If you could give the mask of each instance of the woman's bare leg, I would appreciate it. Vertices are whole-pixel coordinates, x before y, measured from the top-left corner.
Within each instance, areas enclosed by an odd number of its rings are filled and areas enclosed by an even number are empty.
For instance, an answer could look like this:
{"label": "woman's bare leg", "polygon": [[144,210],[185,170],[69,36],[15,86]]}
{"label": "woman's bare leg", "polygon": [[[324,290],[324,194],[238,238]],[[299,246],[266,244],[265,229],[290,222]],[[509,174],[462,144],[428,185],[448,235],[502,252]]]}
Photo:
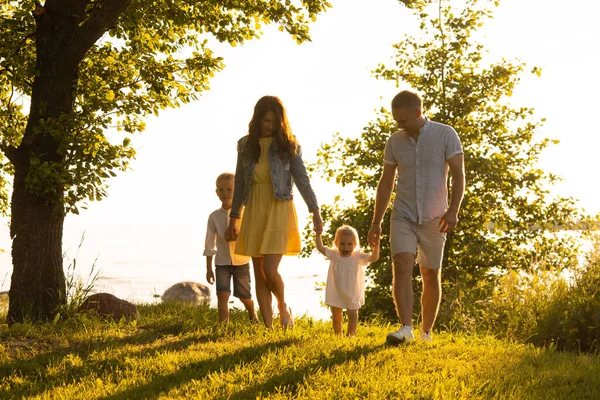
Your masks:
{"label": "woman's bare leg", "polygon": [[278,302],[278,307],[281,319],[287,321],[291,319],[285,299],[284,288],[284,283],[282,278],[278,271],[279,264],[282,258],[282,254],[266,254],[263,259],[263,268],[266,279],[267,285],[270,290],[276,298]]}
{"label": "woman's bare leg", "polygon": [[264,260],[262,257],[252,257],[255,280],[255,289],[260,312],[262,316],[265,326],[272,329],[272,319],[273,315],[272,304],[272,295],[268,285],[263,266]]}

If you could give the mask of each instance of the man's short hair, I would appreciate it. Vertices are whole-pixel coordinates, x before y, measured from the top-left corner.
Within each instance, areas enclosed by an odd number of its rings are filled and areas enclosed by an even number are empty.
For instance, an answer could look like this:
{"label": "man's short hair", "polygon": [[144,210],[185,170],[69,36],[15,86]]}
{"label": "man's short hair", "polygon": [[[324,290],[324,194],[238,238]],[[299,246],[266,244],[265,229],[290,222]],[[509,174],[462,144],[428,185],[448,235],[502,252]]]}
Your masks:
{"label": "man's short hair", "polygon": [[218,185],[221,181],[228,180],[234,180],[235,178],[235,174],[228,172],[226,172],[219,175],[216,180],[216,184],[218,187]]}
{"label": "man's short hair", "polygon": [[417,93],[406,90],[400,92],[393,98],[392,103],[392,109],[406,108],[411,109],[422,109],[422,99]]}

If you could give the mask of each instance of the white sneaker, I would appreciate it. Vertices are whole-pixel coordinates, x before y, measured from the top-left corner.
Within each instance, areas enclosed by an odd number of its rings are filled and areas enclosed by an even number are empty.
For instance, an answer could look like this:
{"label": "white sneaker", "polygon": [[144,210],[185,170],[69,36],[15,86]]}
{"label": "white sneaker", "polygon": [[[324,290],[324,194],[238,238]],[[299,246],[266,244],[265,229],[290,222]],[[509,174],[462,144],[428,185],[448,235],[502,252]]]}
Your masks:
{"label": "white sneaker", "polygon": [[403,343],[408,342],[414,341],[414,335],[412,327],[406,325],[401,327],[398,331],[390,332],[386,337],[386,342],[391,345],[398,345]]}
{"label": "white sneaker", "polygon": [[431,331],[427,332],[423,331],[421,331],[420,336],[420,340],[423,341],[428,342],[432,342],[432,340]]}

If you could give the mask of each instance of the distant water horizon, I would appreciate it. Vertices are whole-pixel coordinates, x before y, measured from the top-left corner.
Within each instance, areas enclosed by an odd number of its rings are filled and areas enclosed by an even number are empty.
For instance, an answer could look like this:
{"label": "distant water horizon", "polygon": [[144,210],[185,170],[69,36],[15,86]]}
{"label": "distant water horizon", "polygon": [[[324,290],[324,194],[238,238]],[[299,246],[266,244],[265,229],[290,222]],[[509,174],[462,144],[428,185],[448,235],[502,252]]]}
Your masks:
{"label": "distant water horizon", "polygon": [[[156,223],[158,224],[106,224],[66,225],[63,239],[64,263],[65,275],[72,269],[75,276],[84,283],[88,282],[93,274],[100,273],[94,285],[94,292],[106,292],[133,303],[157,303],[166,289],[181,281],[194,281],[208,286],[211,292],[211,305],[216,307],[217,301],[214,285],[209,285],[206,280],[206,258],[202,255],[204,243],[204,229],[195,225]],[[321,305],[324,298],[324,288],[321,284],[326,280],[328,261],[318,254],[309,258],[283,257],[279,270],[286,286],[286,301],[296,316],[306,315],[316,319],[328,319],[330,314],[329,310]],[[9,291],[12,272],[11,245],[7,227],[3,225],[0,229],[0,249],[4,250],[0,255],[0,292]],[[244,308],[239,300],[231,296],[230,307]],[[254,284],[252,286],[255,303]],[[276,299],[273,304],[276,310]]]}
{"label": "distant water horizon", "polygon": [[[211,290],[211,305],[216,307],[217,301],[214,285],[209,285],[206,280],[206,258],[202,255],[204,246],[204,226],[189,224],[149,223],[66,224],[63,237],[64,265],[65,274],[69,273],[71,265],[75,265],[74,274],[85,283],[92,273],[99,272],[99,276],[94,286],[94,292],[107,292],[134,303],[157,303],[166,289],[179,282],[190,281],[206,285]],[[286,300],[296,316],[307,315],[316,319],[329,319],[330,315],[328,308],[322,305],[325,293],[324,286],[327,277],[328,263],[319,253],[307,258],[283,257],[279,270],[286,286]],[[0,292],[9,291],[12,272],[11,245],[8,226],[0,224],[0,265]],[[243,309],[242,303],[232,296],[230,306]],[[583,248],[590,251],[593,243],[587,240]],[[254,284],[252,286],[255,303]]]}

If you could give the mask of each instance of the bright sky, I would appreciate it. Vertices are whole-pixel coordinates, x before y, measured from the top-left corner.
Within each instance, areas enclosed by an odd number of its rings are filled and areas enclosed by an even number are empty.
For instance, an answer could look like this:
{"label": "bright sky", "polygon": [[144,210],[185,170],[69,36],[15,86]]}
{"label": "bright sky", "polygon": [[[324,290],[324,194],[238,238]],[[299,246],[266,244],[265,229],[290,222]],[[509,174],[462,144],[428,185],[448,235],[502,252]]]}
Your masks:
{"label": "bright sky", "polygon": [[[297,45],[289,36],[274,29],[267,29],[263,38],[232,48],[226,45],[216,45],[213,50],[225,58],[226,68],[213,79],[211,89],[198,101],[149,120],[147,131],[133,138],[139,154],[130,171],[110,181],[109,198],[93,204],[76,219],[78,224],[101,222],[204,222],[209,212],[220,205],[214,193],[214,178],[222,171],[234,171],[236,157],[235,142],[244,135],[256,101],[265,94],[278,95],[287,107],[292,128],[302,145],[305,159],[314,161],[317,148],[338,131],[347,136],[356,136],[375,115],[375,108],[386,106],[398,90],[393,83],[374,80],[370,73],[379,62],[387,60],[393,53],[391,45],[399,41],[404,33],[415,28],[415,19],[397,0],[332,0],[333,8],[311,26],[312,43]],[[542,159],[542,167],[563,177],[564,181],[557,189],[561,194],[579,197],[581,206],[591,212],[600,212],[600,202],[596,201],[596,191],[588,176],[597,169],[595,156],[600,145],[597,124],[584,120],[597,114],[600,79],[597,73],[600,57],[597,46],[600,41],[600,29],[596,20],[600,7],[596,1],[572,0],[569,4],[539,0],[503,0],[494,17],[483,30],[485,44],[491,59],[520,58],[530,66],[543,67],[542,77],[525,76],[514,97],[514,104],[535,107],[538,117],[548,118],[539,136],[560,139],[561,143],[548,150]],[[330,201],[333,196],[329,187],[315,183],[320,202]],[[296,203],[301,219],[307,213],[300,197]]]}
{"label": "bright sky", "polygon": [[[66,229],[72,224],[82,225],[98,223],[205,223],[208,213],[220,205],[214,191],[214,179],[221,172],[235,170],[236,140],[245,134],[254,104],[264,94],[278,95],[287,107],[292,128],[302,145],[305,160],[314,161],[318,147],[338,131],[347,136],[357,136],[375,115],[375,109],[387,105],[398,90],[392,82],[376,81],[369,72],[393,55],[392,44],[401,40],[403,34],[416,28],[416,19],[396,0],[331,0],[333,8],[311,25],[312,43],[297,45],[289,35],[267,28],[263,37],[232,49],[227,45],[215,45],[212,50],[225,58],[226,68],[212,79],[211,89],[200,100],[147,121],[147,131],[132,138],[139,153],[131,165],[132,170],[111,180],[108,199],[93,203],[77,217],[68,217]],[[539,0],[503,0],[484,30],[484,42],[492,59],[519,57],[529,65],[543,67],[542,78],[525,77],[514,97],[515,104],[535,107],[538,117],[548,118],[539,135],[560,139],[561,143],[548,150],[542,160],[542,167],[563,176],[565,181],[558,189],[561,194],[571,195],[581,200],[581,205],[591,212],[600,212],[600,202],[596,202],[596,192],[588,177],[597,168],[595,156],[600,145],[597,124],[584,120],[595,115],[599,107],[600,79],[598,75],[600,30],[596,20],[600,7],[596,1],[574,0],[568,3]],[[321,203],[332,200],[331,188],[315,181],[317,195]],[[308,215],[299,195],[296,203],[301,219]]]}

